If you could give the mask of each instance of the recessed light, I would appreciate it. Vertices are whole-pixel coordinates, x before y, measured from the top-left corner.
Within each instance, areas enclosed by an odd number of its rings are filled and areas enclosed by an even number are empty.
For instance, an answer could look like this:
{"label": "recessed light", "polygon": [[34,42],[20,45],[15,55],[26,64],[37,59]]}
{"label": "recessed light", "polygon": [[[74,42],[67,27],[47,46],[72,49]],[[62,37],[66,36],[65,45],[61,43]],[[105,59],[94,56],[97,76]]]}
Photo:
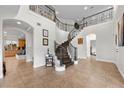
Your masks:
{"label": "recessed light", "polygon": [[85,5],[84,10],[87,10],[89,8],[86,6]]}
{"label": "recessed light", "polygon": [[19,22],[18,20],[17,24],[21,24],[20,20]]}

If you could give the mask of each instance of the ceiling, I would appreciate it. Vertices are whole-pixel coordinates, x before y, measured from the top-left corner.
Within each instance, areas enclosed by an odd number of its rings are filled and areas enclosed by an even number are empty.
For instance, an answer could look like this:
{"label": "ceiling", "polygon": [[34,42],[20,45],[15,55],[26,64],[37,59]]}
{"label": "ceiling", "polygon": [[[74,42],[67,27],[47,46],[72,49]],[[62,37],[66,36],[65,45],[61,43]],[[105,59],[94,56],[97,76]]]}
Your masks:
{"label": "ceiling", "polygon": [[56,13],[56,14],[59,18],[73,20],[78,20],[83,18],[84,17],[88,17],[86,16],[92,15],[106,9],[111,7],[113,6],[107,5],[53,5],[54,9],[55,7]]}
{"label": "ceiling", "polygon": [[25,34],[18,29],[14,28],[8,28],[4,30],[4,36],[7,38],[21,38],[19,39],[24,38],[25,38]]}
{"label": "ceiling", "polygon": [[3,17],[12,17],[16,16],[19,10],[20,6],[18,5],[0,5],[0,16]]}
{"label": "ceiling", "polygon": [[[3,29],[10,27],[13,28],[11,27],[16,28],[18,28],[26,31],[30,29],[31,31],[33,29],[30,25],[23,21],[15,19],[7,19],[3,21]],[[19,25],[18,23],[19,21]]]}
{"label": "ceiling", "polygon": [[3,21],[3,26],[4,36],[9,37],[15,37],[15,36],[19,38],[24,38],[25,36],[25,32],[28,31],[26,32],[31,32],[32,34],[33,30],[33,29],[30,25],[23,21],[15,19],[7,19]]}

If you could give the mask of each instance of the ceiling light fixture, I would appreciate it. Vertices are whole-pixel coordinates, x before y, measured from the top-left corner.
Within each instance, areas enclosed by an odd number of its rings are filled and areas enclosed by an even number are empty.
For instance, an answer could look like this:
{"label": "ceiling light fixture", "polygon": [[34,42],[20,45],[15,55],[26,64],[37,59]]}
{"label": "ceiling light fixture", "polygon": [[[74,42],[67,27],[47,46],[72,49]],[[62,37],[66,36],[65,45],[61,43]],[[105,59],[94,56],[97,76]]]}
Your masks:
{"label": "ceiling light fixture", "polygon": [[21,24],[20,20],[19,22],[18,20],[17,24]]}
{"label": "ceiling light fixture", "polygon": [[87,10],[89,8],[86,6],[85,5],[84,10]]}

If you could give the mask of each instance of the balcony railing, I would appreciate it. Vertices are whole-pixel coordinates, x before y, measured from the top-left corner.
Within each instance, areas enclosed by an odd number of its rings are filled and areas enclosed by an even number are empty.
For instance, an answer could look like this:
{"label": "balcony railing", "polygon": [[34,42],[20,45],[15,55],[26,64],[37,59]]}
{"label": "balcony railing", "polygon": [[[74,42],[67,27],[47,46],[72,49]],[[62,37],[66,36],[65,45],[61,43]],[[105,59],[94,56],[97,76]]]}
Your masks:
{"label": "balcony railing", "polygon": [[45,17],[53,21],[55,21],[55,10],[48,6],[44,5],[30,5],[29,8],[30,10],[38,14],[40,14],[40,15]]}
{"label": "balcony railing", "polygon": [[84,18],[84,22],[82,23],[84,23],[84,27],[85,27],[97,24],[105,22],[112,20],[113,16],[113,8],[109,8],[109,9],[102,11],[98,13],[92,15]]}
{"label": "balcony railing", "polygon": [[68,24],[61,22],[56,16],[55,20],[57,27],[61,29],[62,30],[66,31],[70,31],[75,27],[71,24]]}
{"label": "balcony railing", "polygon": [[[57,27],[61,29],[62,30],[66,31],[70,31],[74,28],[72,24],[70,24],[64,23],[57,18],[55,13],[55,9],[53,7],[46,5],[30,5],[29,8],[30,10],[38,14],[40,14],[40,15],[45,17],[55,22],[56,22]],[[84,18],[83,23],[84,27],[85,27],[101,23],[106,22],[112,20],[113,16],[113,8],[110,8],[106,10],[100,12]]]}

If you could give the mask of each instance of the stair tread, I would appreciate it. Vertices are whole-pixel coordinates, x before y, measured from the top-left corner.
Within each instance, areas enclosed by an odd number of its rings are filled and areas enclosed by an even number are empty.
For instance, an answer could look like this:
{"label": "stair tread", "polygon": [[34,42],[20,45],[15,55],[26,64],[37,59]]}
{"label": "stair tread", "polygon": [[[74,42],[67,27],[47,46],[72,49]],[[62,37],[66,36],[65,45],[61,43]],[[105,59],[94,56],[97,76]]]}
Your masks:
{"label": "stair tread", "polygon": [[[62,57],[63,59],[63,64],[67,65],[65,66],[67,67],[73,64],[74,64],[71,60],[70,56],[68,55],[67,48],[69,46],[70,40],[68,40],[66,41],[57,47],[56,52],[55,50],[56,54],[56,55],[59,60],[61,60]],[[59,54],[61,53],[60,49],[62,49],[63,55]],[[63,48],[64,48],[64,49],[63,50]]]}

